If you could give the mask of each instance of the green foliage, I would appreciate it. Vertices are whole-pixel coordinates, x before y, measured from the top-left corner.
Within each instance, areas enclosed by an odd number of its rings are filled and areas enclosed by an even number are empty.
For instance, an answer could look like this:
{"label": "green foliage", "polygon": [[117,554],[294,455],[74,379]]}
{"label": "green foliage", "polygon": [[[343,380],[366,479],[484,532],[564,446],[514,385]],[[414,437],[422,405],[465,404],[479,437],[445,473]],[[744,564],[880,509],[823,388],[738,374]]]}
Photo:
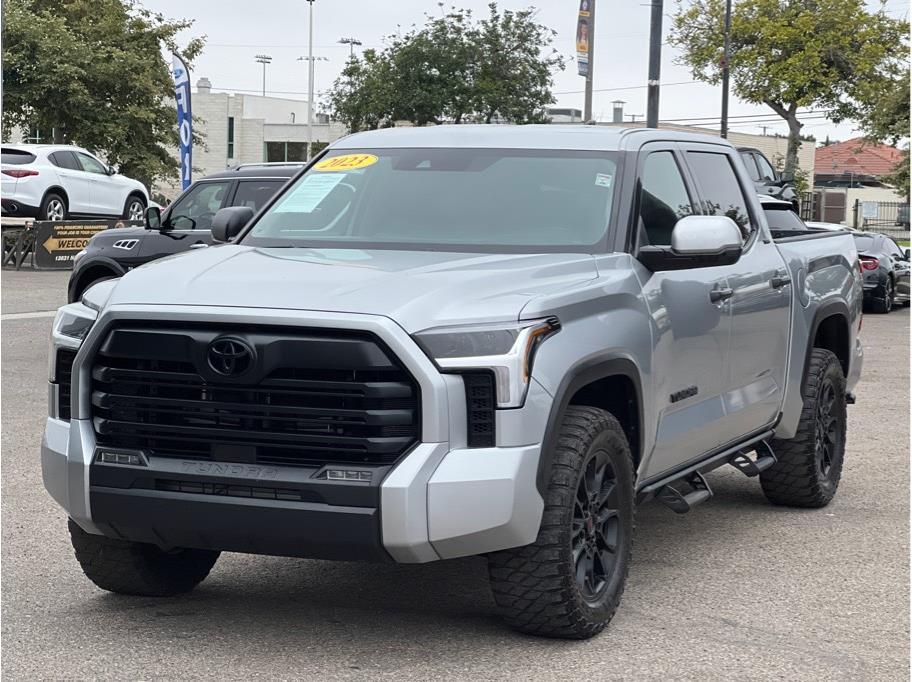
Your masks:
{"label": "green foliage", "polygon": [[[910,72],[907,66],[904,72],[900,72],[897,77],[880,85],[872,94],[860,118],[861,127],[872,141],[896,144],[910,136]],[[889,175],[881,179],[895,187],[909,201],[910,195],[910,166],[909,146],[907,142],[902,150],[902,157]]]}
{"label": "green foliage", "polygon": [[350,59],[328,97],[328,109],[353,131],[390,126],[400,119],[421,125],[445,122],[490,122],[496,118],[521,123],[544,120],[544,107],[555,101],[550,91],[552,69],[564,69],[564,59],[550,47],[555,33],[534,22],[535,9],[500,12],[492,1],[487,18],[475,21],[470,10],[452,9],[445,17],[427,19],[425,25],[400,36],[389,36],[388,47],[382,50],[365,50],[362,57]]}
{"label": "green foliage", "polygon": [[[125,174],[151,185],[156,179],[175,178],[178,166],[168,149],[178,144],[170,65],[162,57],[162,50],[177,51],[176,33],[191,26],[192,21],[170,21],[130,0],[7,0],[3,4],[3,128],[5,137],[16,126],[62,131],[64,140],[96,151]],[[203,39],[193,39],[180,53],[189,64],[202,51]]]}
{"label": "green foliage", "polygon": [[[733,7],[729,66],[733,91],[741,100],[769,106],[789,124],[789,144],[784,167],[791,172],[796,168],[801,126],[797,113],[799,108],[810,107],[827,109],[829,118],[835,122],[858,116],[880,89],[900,71],[909,53],[904,41],[908,33],[908,23],[888,17],[883,11],[868,13],[864,0],[741,0]],[[695,78],[713,84],[720,83],[723,54],[724,0],[696,0],[686,6],[679,0],[669,42],[682,50],[681,62],[690,68]]]}

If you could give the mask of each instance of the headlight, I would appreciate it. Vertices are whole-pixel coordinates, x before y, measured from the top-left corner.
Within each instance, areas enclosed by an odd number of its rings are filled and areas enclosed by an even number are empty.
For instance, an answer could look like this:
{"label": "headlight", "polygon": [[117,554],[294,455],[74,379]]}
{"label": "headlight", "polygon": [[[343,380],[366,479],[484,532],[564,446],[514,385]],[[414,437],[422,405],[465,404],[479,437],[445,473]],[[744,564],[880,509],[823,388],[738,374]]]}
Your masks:
{"label": "headlight", "polygon": [[58,310],[53,327],[53,339],[55,347],[65,347],[78,349],[97,318],[98,312],[80,303],[74,303],[62,307]]}
{"label": "headlight", "polygon": [[416,341],[441,370],[454,372],[472,369],[490,369],[494,374],[497,393],[497,408],[521,407],[526,396],[536,349],[547,337],[559,330],[559,323],[554,317],[546,320],[527,321],[511,324],[480,325],[468,327],[447,327],[426,330],[415,334]]}

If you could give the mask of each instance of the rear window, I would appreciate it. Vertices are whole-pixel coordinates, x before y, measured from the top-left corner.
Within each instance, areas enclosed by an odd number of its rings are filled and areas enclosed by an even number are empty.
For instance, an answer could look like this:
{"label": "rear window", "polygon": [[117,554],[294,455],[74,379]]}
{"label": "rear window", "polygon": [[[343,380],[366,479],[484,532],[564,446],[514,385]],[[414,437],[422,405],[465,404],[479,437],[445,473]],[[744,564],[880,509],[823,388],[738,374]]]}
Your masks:
{"label": "rear window", "polygon": [[875,239],[873,236],[865,235],[853,235],[855,240],[856,247],[858,252],[869,252],[873,250],[875,245]]}
{"label": "rear window", "polygon": [[790,207],[777,205],[776,207],[764,206],[764,212],[771,230],[775,232],[790,232],[807,231],[807,226]]}
{"label": "rear window", "polygon": [[252,209],[256,212],[282,187],[285,181],[277,180],[242,180],[239,183],[233,203],[236,206],[248,207]]}
{"label": "rear window", "polygon": [[29,164],[36,160],[36,155],[26,151],[9,148],[2,148],[2,153],[0,153],[0,161],[2,164],[17,165]]}

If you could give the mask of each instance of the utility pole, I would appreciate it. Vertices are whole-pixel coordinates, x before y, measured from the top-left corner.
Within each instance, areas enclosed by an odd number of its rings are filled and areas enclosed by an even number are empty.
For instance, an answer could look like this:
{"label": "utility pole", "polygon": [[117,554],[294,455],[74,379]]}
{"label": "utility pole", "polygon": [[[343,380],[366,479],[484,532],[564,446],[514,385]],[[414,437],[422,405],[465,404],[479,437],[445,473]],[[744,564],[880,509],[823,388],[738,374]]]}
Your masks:
{"label": "utility pole", "polygon": [[728,116],[729,94],[730,70],[729,64],[730,52],[730,44],[732,0],[726,0],[724,27],[724,37],[722,71],[722,93],[721,116],[721,128],[720,132],[722,138],[727,138],[728,132]]}
{"label": "utility pole", "polygon": [[350,47],[350,59],[353,58],[353,52],[354,46],[361,46],[362,42],[353,37],[339,39],[338,43],[343,44],[348,44]]}
{"label": "utility pole", "polygon": [[306,151],[306,160],[309,162],[312,156],[313,126],[314,73],[313,44],[313,10],[314,0],[307,0],[309,7],[309,34],[308,57],[308,94],[307,115],[308,135]]}
{"label": "utility pole", "polygon": [[272,62],[272,57],[268,55],[260,54],[255,55],[255,61],[263,64],[263,77],[262,94],[265,98],[266,92],[266,65]]}
{"label": "utility pole", "polygon": [[662,30],[663,0],[653,0],[651,7],[650,38],[647,90],[647,128],[658,128],[659,112],[659,94]]}
{"label": "utility pole", "polygon": [[589,8],[590,15],[588,25],[588,65],[585,86],[584,115],[584,123],[589,123],[593,120],[592,115],[593,93],[594,53],[595,25],[595,12],[596,0],[591,0]]}

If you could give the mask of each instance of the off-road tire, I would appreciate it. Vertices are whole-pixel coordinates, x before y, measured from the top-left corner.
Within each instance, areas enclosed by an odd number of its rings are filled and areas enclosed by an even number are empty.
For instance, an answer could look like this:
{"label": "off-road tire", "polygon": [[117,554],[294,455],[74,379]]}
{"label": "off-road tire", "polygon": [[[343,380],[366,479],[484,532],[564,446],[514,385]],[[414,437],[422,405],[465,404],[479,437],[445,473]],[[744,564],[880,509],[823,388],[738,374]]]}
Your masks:
{"label": "off-road tire", "polygon": [[[542,523],[534,544],[489,554],[488,563],[493,595],[501,614],[509,625],[525,633],[543,636],[576,639],[589,638],[601,632],[615,613],[624,589],[629,568],[634,527],[634,468],[630,450],[623,428],[609,412],[593,407],[569,406],[563,418],[545,495]],[[576,580],[576,564],[573,557],[574,535],[574,516],[578,509],[578,491],[589,460],[603,456],[605,452],[612,468],[617,491],[616,539],[613,568],[604,581],[604,590],[593,603],[585,599]]]}
{"label": "off-road tire", "polygon": [[[812,352],[802,391],[804,401],[798,428],[794,438],[773,440],[771,445],[778,462],[760,474],[761,487],[769,501],[778,505],[809,508],[825,507],[836,494],[843,466],[846,434],[846,417],[845,380],[842,368],[836,356],[831,351],[814,348]],[[818,429],[818,423],[821,419],[821,402],[826,399],[832,390],[833,403],[827,413],[834,417],[833,441],[828,467],[822,468],[820,451],[822,435]]]}
{"label": "off-road tire", "polygon": [[68,523],[75,554],[86,576],[100,588],[115,593],[139,596],[166,597],[190,591],[208,575],[219,556],[219,552],[199,549],[183,549],[167,552],[151,544],[126,541],[88,533],[70,519]]}
{"label": "off-road tire", "polygon": [[[50,220],[65,221],[68,217],[68,208],[66,200],[60,195],[53,192],[49,192],[43,197],[38,214],[38,220]],[[53,212],[57,213],[57,216],[48,216],[53,204]]]}
{"label": "off-road tire", "polygon": [[879,314],[886,314],[890,313],[894,305],[895,293],[895,287],[892,280],[888,276],[882,290],[883,297],[875,297],[872,302],[872,312]]}

